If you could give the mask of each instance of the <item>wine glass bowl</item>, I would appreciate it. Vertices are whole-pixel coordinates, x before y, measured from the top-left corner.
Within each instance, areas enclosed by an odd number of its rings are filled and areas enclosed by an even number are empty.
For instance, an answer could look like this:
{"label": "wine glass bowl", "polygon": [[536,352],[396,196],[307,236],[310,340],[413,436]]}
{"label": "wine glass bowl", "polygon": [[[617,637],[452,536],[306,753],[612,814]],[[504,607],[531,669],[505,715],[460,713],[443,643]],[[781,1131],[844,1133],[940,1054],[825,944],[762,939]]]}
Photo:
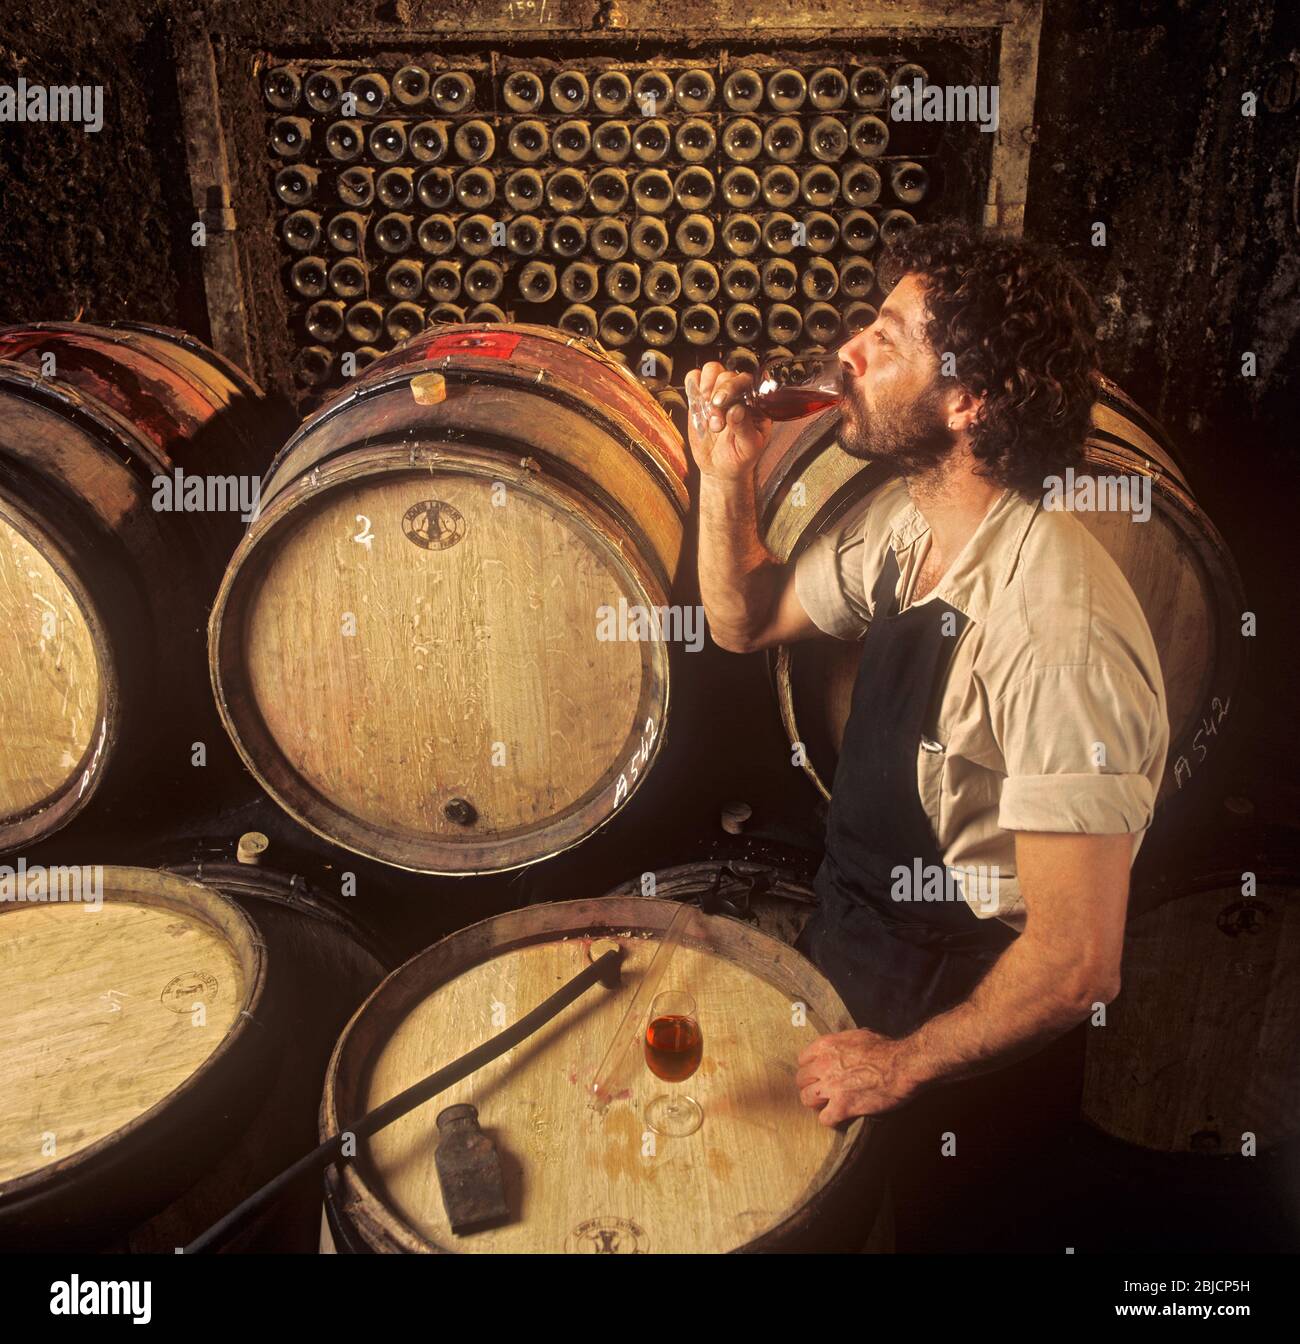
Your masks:
{"label": "wine glass bowl", "polygon": [[[652,1001],[644,1035],[644,1054],[647,1067],[654,1076],[666,1082],[679,1083],[692,1076],[702,1061],[703,1039],[693,998],[685,991],[673,990],[658,994]],[[703,1112],[698,1102],[685,1094],[664,1092],[655,1096],[646,1107],[646,1121],[655,1132],[674,1137],[684,1137],[694,1132],[702,1124]]]}
{"label": "wine glass bowl", "polygon": [[773,420],[784,421],[796,419],[822,411],[838,403],[846,392],[846,370],[838,355],[833,353],[826,355],[769,355],[761,361],[753,390],[744,399],[745,404]]}

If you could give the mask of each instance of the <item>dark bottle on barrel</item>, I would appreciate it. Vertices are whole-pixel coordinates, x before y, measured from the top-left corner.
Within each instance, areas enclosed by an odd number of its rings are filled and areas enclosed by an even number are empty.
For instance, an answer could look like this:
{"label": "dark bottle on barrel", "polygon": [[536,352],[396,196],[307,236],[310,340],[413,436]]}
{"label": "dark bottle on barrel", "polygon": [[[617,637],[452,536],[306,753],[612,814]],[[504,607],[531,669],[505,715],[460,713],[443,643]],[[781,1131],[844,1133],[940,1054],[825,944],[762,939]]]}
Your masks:
{"label": "dark bottle on barrel", "polygon": [[598,325],[595,311],[589,306],[578,302],[567,307],[557,323],[560,329],[586,339],[596,339],[598,332]]}
{"label": "dark bottle on barrel", "polygon": [[436,1118],[440,1136],[435,1155],[435,1163],[444,1204],[452,1232],[459,1235],[498,1225],[509,1217],[500,1158],[491,1140],[479,1127],[477,1108],[471,1104],[463,1103],[446,1107]]}

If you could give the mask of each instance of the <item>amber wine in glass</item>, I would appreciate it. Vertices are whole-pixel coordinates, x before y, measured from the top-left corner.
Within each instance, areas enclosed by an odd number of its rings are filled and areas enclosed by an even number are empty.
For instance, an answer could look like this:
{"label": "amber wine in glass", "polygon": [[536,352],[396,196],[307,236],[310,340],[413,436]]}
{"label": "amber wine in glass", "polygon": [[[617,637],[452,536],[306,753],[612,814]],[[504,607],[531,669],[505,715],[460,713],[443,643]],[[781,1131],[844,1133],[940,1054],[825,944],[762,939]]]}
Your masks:
{"label": "amber wine in glass", "polygon": [[[647,1067],[657,1077],[666,1082],[676,1083],[684,1081],[696,1072],[702,1059],[703,1039],[693,998],[683,990],[661,992],[652,1002],[645,1033],[644,1050]],[[684,1093],[664,1093],[655,1096],[647,1106],[646,1121],[655,1132],[674,1137],[684,1137],[699,1129],[704,1114],[698,1102]]]}

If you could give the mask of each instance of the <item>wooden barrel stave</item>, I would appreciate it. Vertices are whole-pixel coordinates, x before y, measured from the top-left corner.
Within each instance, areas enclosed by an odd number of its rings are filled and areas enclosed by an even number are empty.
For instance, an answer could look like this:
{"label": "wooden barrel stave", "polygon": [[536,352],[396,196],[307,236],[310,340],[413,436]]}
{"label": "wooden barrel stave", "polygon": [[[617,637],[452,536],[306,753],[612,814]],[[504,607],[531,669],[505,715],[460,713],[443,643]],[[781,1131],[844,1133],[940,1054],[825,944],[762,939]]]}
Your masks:
{"label": "wooden barrel stave", "polygon": [[[331,1061],[321,1116],[322,1134],[345,1128],[362,1113],[494,1033],[490,1005],[503,1003],[506,1021],[515,1020],[585,965],[591,940],[616,938],[625,949],[623,986],[612,992],[596,987],[528,1041],[365,1143],[358,1161],[326,1174],[331,1227],[339,1250],[400,1251],[762,1250],[860,1247],[875,1213],[880,1181],[867,1162],[871,1122],[853,1121],[844,1132],[824,1129],[799,1103],[792,1077],[799,1048],[824,1031],[851,1029],[852,1021],[829,983],[794,950],[736,920],[720,916],[710,922],[711,949],[684,940],[663,983],[688,985],[697,996],[705,1039],[705,1060],[690,1086],[705,1108],[705,1124],[688,1140],[661,1139],[653,1160],[640,1158],[643,1123],[635,1107],[661,1085],[638,1064],[632,1104],[616,1100],[602,1118],[587,1110],[585,1088],[676,905],[668,900],[611,897],[535,906],[481,922],[442,941],[397,970],[354,1016]],[[433,1166],[434,1116],[447,1105],[472,1100],[502,1155],[514,1223],[459,1239],[449,1233]],[[793,1025],[793,1003],[805,1004],[806,1023]]]}

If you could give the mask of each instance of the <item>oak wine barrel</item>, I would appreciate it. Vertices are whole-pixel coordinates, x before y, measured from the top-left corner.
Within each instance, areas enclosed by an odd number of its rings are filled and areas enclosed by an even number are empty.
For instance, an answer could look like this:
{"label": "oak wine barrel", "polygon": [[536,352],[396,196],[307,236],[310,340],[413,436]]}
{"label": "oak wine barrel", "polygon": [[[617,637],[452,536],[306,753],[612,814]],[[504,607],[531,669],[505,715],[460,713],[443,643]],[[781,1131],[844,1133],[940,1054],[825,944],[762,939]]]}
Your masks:
{"label": "oak wine barrel", "polygon": [[231,562],[209,624],[211,673],[222,718],[246,765],[279,804],[315,833],[356,852],[410,870],[456,874],[515,868],[570,848],[609,820],[634,792],[658,753],[670,701],[667,643],[626,637],[636,609],[664,608],[675,571],[687,505],[685,447],[665,412],[629,372],[597,347],[557,329],[520,324],[437,324],[375,363],[312,416],[278,455],[263,485],[264,508]]}
{"label": "oak wine barrel", "polygon": [[[1151,517],[1138,523],[1129,512],[1075,512],[1075,516],[1101,542],[1127,578],[1148,620],[1165,680],[1171,736],[1167,767],[1157,801],[1164,801],[1186,784],[1205,760],[1230,709],[1244,659],[1240,622],[1245,603],[1237,568],[1220,534],[1192,495],[1164,431],[1110,380],[1102,378],[1077,476],[1140,475],[1151,479]],[[886,465],[851,458],[837,443],[838,410],[832,409],[814,418],[776,425],[758,469],[759,512],[765,545],[782,562],[795,558],[817,536],[835,527],[894,476]],[[772,658],[773,679],[782,719],[791,743],[803,743],[805,772],[828,799],[861,651],[860,642],[819,638],[780,648]]]}
{"label": "oak wine barrel", "polygon": [[665,868],[631,879],[608,893],[612,897],[646,896],[697,904],[712,912],[715,905],[720,913],[756,926],[762,932],[792,947],[819,904],[809,875],[785,864],[732,857],[697,861]]}
{"label": "oak wine barrel", "polygon": [[1245,1135],[1251,1134],[1258,1152],[1278,1147],[1300,1134],[1300,870],[1243,863],[1254,879],[1248,886],[1242,872],[1216,871],[1187,884],[1182,893],[1133,919],[1126,935],[1120,994],[1107,1008],[1107,1024],[1088,1031],[1082,1110],[1086,1119],[1103,1131],[1130,1144],[1167,1153],[1241,1155]]}
{"label": "oak wine barrel", "polygon": [[[614,938],[625,948],[621,987],[591,989],[527,1041],[362,1143],[356,1160],[326,1172],[327,1214],[336,1249],[357,1252],[696,1252],[851,1249],[862,1246],[880,1201],[880,1172],[872,1172],[872,1123],[859,1118],[842,1129],[825,1127],[800,1102],[793,1078],[800,1049],[820,1034],[853,1028],[852,1019],[830,984],[796,951],[738,919],[712,916],[705,940],[682,940],[659,988],[688,988],[696,1000],[705,1053],[687,1087],[704,1109],[703,1125],[687,1138],[659,1137],[648,1151],[643,1105],[665,1087],[637,1058],[628,1097],[613,1101],[602,1116],[589,1108],[587,1088],[677,905],[674,901],[614,895],[529,907],[480,922],[423,951],[391,975],[351,1020],[331,1059],[321,1114],[321,1135],[332,1133],[524,1015],[588,964],[591,946]],[[510,1222],[460,1237],[451,1234],[435,1169],[436,1115],[460,1101],[473,1103],[501,1158]]]}
{"label": "oak wine barrel", "polygon": [[[0,1246],[146,1251],[172,1254],[311,1147],[327,1058],[339,1030],[386,971],[383,962],[342,908],[294,876],[243,864],[204,864],[183,872],[102,867],[103,906],[97,911],[73,902],[0,905],[0,955],[12,1028],[0,1043]],[[320,1212],[319,1182],[296,1190],[231,1240],[229,1248],[308,1252],[316,1246]]]}
{"label": "oak wine barrel", "polygon": [[175,474],[260,477],[277,415],[249,379],[217,354],[179,331],[131,324],[38,323],[0,329],[0,622],[8,632],[0,658],[0,732],[7,748],[0,759],[0,853],[40,840],[65,824],[96,795],[109,772],[137,780],[134,763],[147,764],[172,718],[185,719],[202,698],[204,620],[226,560],[241,534],[239,512],[157,512],[155,482]]}

